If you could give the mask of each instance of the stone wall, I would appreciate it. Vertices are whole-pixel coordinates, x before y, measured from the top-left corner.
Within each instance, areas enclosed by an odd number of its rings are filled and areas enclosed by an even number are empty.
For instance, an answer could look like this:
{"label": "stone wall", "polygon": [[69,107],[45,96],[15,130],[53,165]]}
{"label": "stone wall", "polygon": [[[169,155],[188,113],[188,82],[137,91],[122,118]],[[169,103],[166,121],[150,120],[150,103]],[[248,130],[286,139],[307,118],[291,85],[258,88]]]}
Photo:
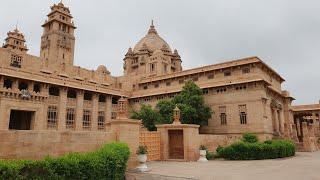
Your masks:
{"label": "stone wall", "polygon": [[110,132],[83,132],[61,131],[14,131],[2,130],[0,133],[0,158],[5,159],[40,159],[48,155],[55,156],[59,156],[71,152],[84,152],[96,150],[104,144],[108,142],[116,140],[115,134]]}

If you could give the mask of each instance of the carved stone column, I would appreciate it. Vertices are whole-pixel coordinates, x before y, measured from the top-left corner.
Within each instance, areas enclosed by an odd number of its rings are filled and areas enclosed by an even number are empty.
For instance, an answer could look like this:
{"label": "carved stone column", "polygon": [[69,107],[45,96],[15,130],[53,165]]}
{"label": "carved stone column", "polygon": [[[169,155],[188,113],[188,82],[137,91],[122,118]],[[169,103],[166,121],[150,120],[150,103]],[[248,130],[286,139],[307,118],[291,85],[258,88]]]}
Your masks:
{"label": "carved stone column", "polygon": [[81,131],[83,127],[83,121],[82,123],[83,117],[83,110],[84,96],[84,92],[83,90],[79,90],[77,93],[77,97],[76,102],[77,100],[76,111],[76,128],[74,128],[78,131]]}
{"label": "carved stone column", "polygon": [[18,90],[19,86],[19,82],[18,79],[14,79],[12,85],[12,90],[15,91],[19,91],[19,88]]}
{"label": "carved stone column", "polygon": [[99,95],[95,93],[94,92],[92,99],[92,120],[91,124],[92,122],[91,126],[93,131],[95,131],[99,128],[97,128],[98,124],[98,118],[99,102]]}
{"label": "carved stone column", "polygon": [[66,113],[67,97],[67,88],[65,87],[61,87],[63,88],[60,88],[59,107],[59,111],[58,126],[58,130],[65,130],[66,128]]}

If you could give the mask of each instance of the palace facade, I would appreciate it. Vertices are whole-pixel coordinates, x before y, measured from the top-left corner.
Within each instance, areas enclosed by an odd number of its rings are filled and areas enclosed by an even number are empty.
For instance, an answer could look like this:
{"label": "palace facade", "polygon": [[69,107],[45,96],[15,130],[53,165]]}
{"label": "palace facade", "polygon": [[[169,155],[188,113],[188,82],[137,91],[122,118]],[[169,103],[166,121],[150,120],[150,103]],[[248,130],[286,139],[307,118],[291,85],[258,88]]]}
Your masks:
{"label": "palace facade", "polygon": [[24,35],[17,28],[9,32],[0,51],[0,131],[52,131],[63,132],[67,131],[92,132],[108,132],[108,122],[116,117],[116,110],[115,105],[120,97],[128,98],[130,107],[138,110],[141,104],[149,104],[153,106],[160,100],[172,98],[180,92],[184,84],[188,80],[195,82],[203,91],[205,98],[205,103],[211,107],[214,113],[206,126],[200,127],[200,134],[240,134],[246,132],[254,132],[267,139],[274,138],[291,138],[299,144],[308,141],[311,145],[314,141],[305,138],[319,136],[319,122],[320,106],[316,105],[303,107],[299,106],[294,107],[290,105],[294,99],[281,85],[285,80],[278,73],[257,57],[250,57],[186,70],[182,69],[182,59],[176,49],[172,49],[166,41],[160,37],[155,27],[152,23],[146,35],[132,48],[125,54],[123,63],[124,75],[117,77],[111,75],[109,70],[102,64],[95,70],[90,70],[74,65],[74,50],[76,38],[74,34],[76,28],[69,8],[60,3],[52,6],[46,21],[42,24],[43,32],[41,37],[40,56],[29,55]]}

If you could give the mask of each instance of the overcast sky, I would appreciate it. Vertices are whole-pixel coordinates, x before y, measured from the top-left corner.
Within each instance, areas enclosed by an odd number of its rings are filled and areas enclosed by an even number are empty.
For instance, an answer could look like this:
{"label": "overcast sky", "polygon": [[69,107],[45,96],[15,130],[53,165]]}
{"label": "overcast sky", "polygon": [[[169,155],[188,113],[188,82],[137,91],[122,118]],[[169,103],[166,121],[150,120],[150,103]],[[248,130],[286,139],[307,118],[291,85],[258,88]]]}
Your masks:
{"label": "overcast sky", "polygon": [[[320,96],[320,0],[314,0],[222,0],[86,0],[64,0],[65,5],[69,6],[77,27],[76,34],[76,41],[75,64],[94,70],[100,64],[104,64],[115,76],[122,75],[122,64],[124,55],[129,47],[133,47],[146,33],[152,19],[154,19],[156,28],[159,34],[168,42],[172,49],[178,49],[183,61],[183,68],[187,69],[250,56],[258,56],[287,80],[282,87],[289,90],[296,99],[295,104],[318,103]],[[52,4],[60,0],[14,0],[6,1],[2,0],[0,8],[0,38],[3,43],[8,31],[13,29],[17,21],[19,27],[26,36],[29,53],[39,56],[40,39],[42,32],[41,24],[44,22]]]}

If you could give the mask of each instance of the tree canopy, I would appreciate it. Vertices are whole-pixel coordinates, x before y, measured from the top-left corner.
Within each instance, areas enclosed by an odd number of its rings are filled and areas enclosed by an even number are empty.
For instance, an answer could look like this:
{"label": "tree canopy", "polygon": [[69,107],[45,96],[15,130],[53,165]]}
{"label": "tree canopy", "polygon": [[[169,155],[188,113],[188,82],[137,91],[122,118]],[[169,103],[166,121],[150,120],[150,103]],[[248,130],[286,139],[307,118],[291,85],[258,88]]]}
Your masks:
{"label": "tree canopy", "polygon": [[212,112],[211,108],[204,104],[204,99],[202,91],[195,83],[191,81],[187,81],[184,86],[181,92],[176,96],[172,99],[159,101],[154,109],[150,106],[142,105],[142,106],[139,112],[133,112],[132,118],[138,119],[142,119],[144,126],[148,128],[148,130],[156,130],[155,124],[168,124],[173,122],[173,118],[172,116],[175,105],[179,107],[181,111],[181,120],[183,124],[191,124],[206,125],[209,119],[211,118]]}

